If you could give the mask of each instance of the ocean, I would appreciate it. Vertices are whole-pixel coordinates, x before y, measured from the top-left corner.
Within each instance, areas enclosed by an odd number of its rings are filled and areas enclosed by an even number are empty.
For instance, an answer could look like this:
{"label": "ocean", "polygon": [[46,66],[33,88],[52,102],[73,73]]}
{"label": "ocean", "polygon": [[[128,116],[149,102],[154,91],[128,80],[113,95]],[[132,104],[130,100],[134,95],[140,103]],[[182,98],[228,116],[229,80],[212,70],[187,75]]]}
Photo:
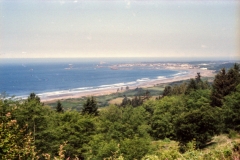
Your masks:
{"label": "ocean", "polygon": [[124,62],[110,60],[106,61],[98,60],[74,60],[68,59],[59,61],[55,60],[41,61],[17,61],[6,63],[0,63],[0,92],[4,92],[9,96],[14,96],[22,98],[26,98],[29,94],[33,92],[42,97],[59,94],[85,92],[91,90],[109,88],[119,88],[129,86],[137,86],[144,82],[153,81],[151,80],[170,78],[177,75],[186,74],[186,71],[169,70],[156,68],[137,66],[121,68],[111,67],[126,63],[131,64],[140,62],[130,62],[122,61]]}

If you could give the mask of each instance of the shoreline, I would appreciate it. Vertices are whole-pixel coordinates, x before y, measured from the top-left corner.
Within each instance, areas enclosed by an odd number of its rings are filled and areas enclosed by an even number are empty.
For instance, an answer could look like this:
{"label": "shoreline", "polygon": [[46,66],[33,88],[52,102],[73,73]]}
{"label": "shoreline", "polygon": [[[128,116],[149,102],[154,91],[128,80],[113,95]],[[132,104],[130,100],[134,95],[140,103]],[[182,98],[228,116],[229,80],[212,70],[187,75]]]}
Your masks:
{"label": "shoreline", "polygon": [[[85,97],[90,96],[95,96],[108,95],[113,93],[117,93],[118,88],[125,87],[127,86],[114,86],[116,87],[101,88],[86,90],[73,93],[75,92],[73,92],[61,94],[60,93],[58,94],[47,96],[38,96],[40,97],[42,102],[48,103],[50,102],[54,102],[58,100],[69,99],[69,98],[73,99]],[[188,72],[187,73],[186,75],[175,76],[170,78],[158,79],[154,79],[149,81],[143,82],[135,86],[129,86],[130,91],[131,90],[134,89],[138,87],[145,88],[152,87],[156,85],[164,84],[173,82],[178,81],[187,80],[193,78],[197,75],[198,72],[200,72],[201,76],[204,77],[214,77],[215,75],[214,70],[193,69],[192,69],[184,69]],[[125,91],[126,91],[126,89],[122,90]]]}

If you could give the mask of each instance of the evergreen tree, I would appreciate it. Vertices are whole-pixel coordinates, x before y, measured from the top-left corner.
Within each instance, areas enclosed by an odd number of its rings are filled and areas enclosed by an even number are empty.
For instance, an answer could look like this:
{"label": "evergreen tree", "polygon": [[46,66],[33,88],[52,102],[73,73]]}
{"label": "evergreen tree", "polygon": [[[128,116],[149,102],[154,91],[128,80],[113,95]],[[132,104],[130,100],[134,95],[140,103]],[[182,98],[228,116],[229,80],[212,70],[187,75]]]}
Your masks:
{"label": "evergreen tree", "polygon": [[28,101],[35,100],[39,102],[40,102],[40,98],[34,93],[30,93],[29,98],[28,96]]}
{"label": "evergreen tree", "polygon": [[34,93],[30,93],[29,97],[27,98],[27,102],[34,101],[38,104],[41,104],[43,107],[44,103],[41,103],[40,97],[39,97]]}
{"label": "evergreen tree", "polygon": [[88,97],[86,102],[84,103],[82,111],[83,114],[87,114],[96,115],[94,116],[98,115],[98,108],[96,99],[92,96],[90,97]]}
{"label": "evergreen tree", "polygon": [[124,95],[124,97],[122,101],[121,106],[124,106],[131,105],[131,100],[126,97],[128,96]]}
{"label": "evergreen tree", "polygon": [[209,86],[208,81],[204,81],[204,83],[201,78],[200,72],[198,72],[196,78],[195,76],[195,80],[197,85],[197,89],[209,89]]}
{"label": "evergreen tree", "polygon": [[57,103],[56,112],[60,113],[64,112],[63,107],[60,101],[58,99]]}
{"label": "evergreen tree", "polygon": [[227,76],[227,84],[228,84],[226,89],[226,93],[227,95],[231,93],[232,91],[236,91],[236,87],[239,83],[240,85],[240,75],[239,70],[240,72],[239,66],[240,65],[236,64],[232,67],[234,68],[230,68],[228,71]]}
{"label": "evergreen tree", "polygon": [[197,84],[201,82],[202,82],[200,72],[198,72],[196,78],[195,79]]}
{"label": "evergreen tree", "polygon": [[234,92],[233,92],[225,97],[224,98],[223,109],[225,117],[225,126],[227,130],[230,129],[231,129],[235,130],[240,131],[240,84],[236,87],[236,91]]}
{"label": "evergreen tree", "polygon": [[[185,94],[190,94],[191,91],[195,91],[199,89],[209,89],[210,87],[208,81],[204,81],[204,83],[201,78],[200,72],[198,72],[196,77],[194,78],[196,79],[190,79],[190,81],[187,86],[185,90]],[[182,88],[181,90],[183,90]]]}
{"label": "evergreen tree", "polygon": [[216,75],[212,86],[211,103],[212,106],[218,106],[218,107],[222,106],[224,97],[235,91],[238,84],[240,84],[240,75],[239,70],[240,72],[239,65],[235,63],[234,67],[229,69],[227,73],[224,67],[221,71]]}
{"label": "evergreen tree", "polygon": [[223,101],[222,103],[223,98],[226,94],[224,90],[225,86],[226,88],[227,82],[226,84],[227,77],[225,68],[223,68],[215,77],[214,81],[212,85],[211,103],[212,106],[218,106],[218,107],[222,106]]}
{"label": "evergreen tree", "polygon": [[188,85],[188,84],[184,82],[185,83],[183,83],[179,85],[170,86],[166,86],[163,92],[163,98],[164,96],[177,95],[184,94],[186,92]]}
{"label": "evergreen tree", "polygon": [[202,85],[202,89],[211,89],[211,87],[208,81],[207,80],[203,82]]}
{"label": "evergreen tree", "polygon": [[185,94],[188,94],[192,91],[194,91],[198,89],[197,82],[195,80],[191,78],[186,90]]}
{"label": "evergreen tree", "polygon": [[162,93],[163,97],[165,96],[169,96],[170,95],[172,90],[171,86],[167,86],[164,88],[163,95]]}
{"label": "evergreen tree", "polygon": [[133,105],[131,106],[136,107],[142,105],[144,100],[149,100],[151,98],[150,93],[148,90],[144,93],[146,94],[142,96],[138,95],[140,96],[135,96],[132,100],[128,99],[124,94],[124,98],[121,105],[124,106],[129,105]]}
{"label": "evergreen tree", "polygon": [[151,96],[150,93],[151,92],[147,90],[145,93],[145,95],[144,99],[149,100]]}
{"label": "evergreen tree", "polygon": [[139,106],[143,104],[143,101],[141,97],[140,96],[136,96],[132,99],[131,104],[134,108],[135,107]]}

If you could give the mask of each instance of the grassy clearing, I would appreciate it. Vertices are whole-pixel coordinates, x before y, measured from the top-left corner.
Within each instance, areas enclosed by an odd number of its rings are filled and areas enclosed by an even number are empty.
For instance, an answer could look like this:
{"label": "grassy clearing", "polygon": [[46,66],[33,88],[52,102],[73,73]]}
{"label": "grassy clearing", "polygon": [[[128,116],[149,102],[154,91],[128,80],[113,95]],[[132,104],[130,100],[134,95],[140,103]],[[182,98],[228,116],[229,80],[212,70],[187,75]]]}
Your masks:
{"label": "grassy clearing", "polygon": [[118,98],[113,99],[108,102],[110,104],[115,104],[120,105],[122,102],[123,97],[122,99],[122,97],[118,97]]}

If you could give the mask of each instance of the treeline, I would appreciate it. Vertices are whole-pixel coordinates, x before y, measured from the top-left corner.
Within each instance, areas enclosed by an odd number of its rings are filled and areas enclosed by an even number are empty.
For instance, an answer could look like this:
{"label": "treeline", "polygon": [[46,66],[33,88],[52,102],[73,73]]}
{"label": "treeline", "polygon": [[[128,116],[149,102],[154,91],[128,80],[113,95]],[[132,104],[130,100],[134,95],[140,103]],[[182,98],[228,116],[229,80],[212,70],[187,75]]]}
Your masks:
{"label": "treeline", "polygon": [[[193,79],[186,83],[174,86],[166,86],[163,92],[163,95],[155,100],[148,100],[149,93],[142,97],[135,97],[130,101],[125,97],[121,106],[112,105],[99,110],[96,101],[94,97],[89,97],[86,101],[81,112],[70,110],[65,110],[59,101],[55,109],[51,108],[43,104],[38,96],[33,93],[29,96],[27,100],[21,101],[2,98],[0,101],[0,159],[91,159],[95,160],[106,159],[152,159],[174,159],[183,158],[173,152],[165,154],[153,143],[159,140],[173,140],[179,142],[178,153],[188,152],[189,148],[189,144],[194,143],[194,148],[199,149],[203,148],[211,141],[213,136],[222,133],[228,133],[234,131],[240,132],[240,72],[239,65],[235,64],[232,68],[227,71],[224,68],[218,72],[211,86],[207,81],[202,81],[200,73]],[[213,156],[218,159],[231,159],[232,154],[224,154],[220,153]]]}

